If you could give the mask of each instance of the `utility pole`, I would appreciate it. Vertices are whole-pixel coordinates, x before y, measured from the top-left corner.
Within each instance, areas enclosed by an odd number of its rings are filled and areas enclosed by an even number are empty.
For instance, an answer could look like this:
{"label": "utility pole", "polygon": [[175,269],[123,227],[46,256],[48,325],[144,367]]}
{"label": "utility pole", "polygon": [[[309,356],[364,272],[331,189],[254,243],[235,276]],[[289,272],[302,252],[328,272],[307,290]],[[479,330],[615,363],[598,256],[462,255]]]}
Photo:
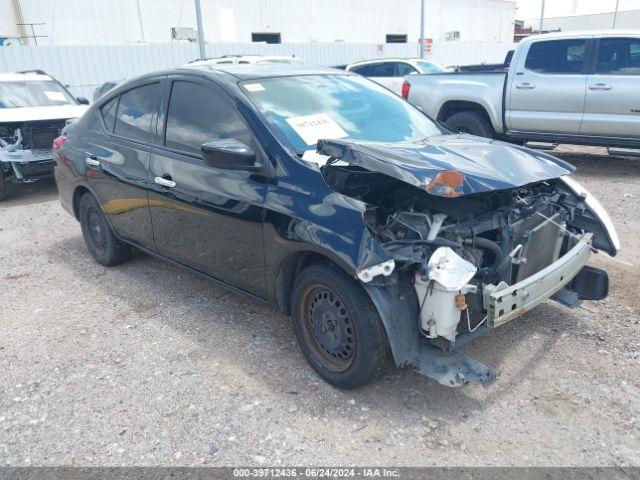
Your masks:
{"label": "utility pole", "polygon": [[542,33],[543,29],[544,14],[545,6],[545,0],[542,0],[541,13],[539,31],[539,33]]}
{"label": "utility pole", "polygon": [[198,36],[200,55],[200,60],[205,60],[206,58],[204,33],[202,19],[200,0],[195,0],[196,17],[197,21]]}
{"label": "utility pole", "polygon": [[146,42],[144,28],[142,19],[141,12],[140,0],[135,0],[137,13],[139,32],[141,44]]}
{"label": "utility pole", "polygon": [[619,0],[616,0],[616,4],[613,19],[613,24],[612,28],[615,29],[616,27],[617,16],[619,5]]}
{"label": "utility pole", "polygon": [[11,12],[14,25],[15,24],[20,40],[20,44],[29,45],[28,37],[22,12],[22,8],[20,0],[11,0]]}
{"label": "utility pole", "polygon": [[424,24],[425,4],[425,0],[421,0],[420,19],[420,58],[424,58],[424,41],[425,43],[424,34]]}

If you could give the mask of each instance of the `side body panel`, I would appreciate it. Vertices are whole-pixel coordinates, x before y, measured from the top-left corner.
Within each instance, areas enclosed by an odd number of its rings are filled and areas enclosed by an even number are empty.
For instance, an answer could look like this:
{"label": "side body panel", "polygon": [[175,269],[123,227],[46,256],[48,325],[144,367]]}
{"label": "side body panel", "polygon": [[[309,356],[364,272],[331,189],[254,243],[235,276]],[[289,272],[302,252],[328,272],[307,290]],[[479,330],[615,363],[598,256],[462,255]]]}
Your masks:
{"label": "side body panel", "polygon": [[401,94],[401,90],[403,81],[404,81],[404,77],[367,77],[371,80],[381,85],[399,95]]}
{"label": "side body panel", "polygon": [[90,187],[98,199],[113,228],[120,237],[132,243],[148,249],[153,247],[153,235],[149,213],[146,185],[149,161],[150,147],[124,140],[113,142],[105,139],[99,142],[86,142],[84,150],[87,157],[94,156],[100,163],[99,167],[87,165],[88,172],[87,177]]}
{"label": "side body panel", "polygon": [[[581,135],[636,138],[640,138],[640,69],[637,65],[640,57],[640,37],[610,37],[601,38],[598,42],[596,70],[587,77],[587,84],[584,116],[580,132]],[[616,60],[616,55],[624,53],[615,48],[616,44],[627,41],[631,44],[631,53],[632,59],[622,58]],[[606,61],[611,59],[615,59],[610,63],[621,64],[625,67],[616,72],[610,72]]]}
{"label": "side body panel", "polygon": [[[56,168],[56,179],[61,190],[60,196],[63,204],[68,210],[72,211],[73,194],[76,187],[82,185],[93,193],[101,205],[112,227],[120,237],[133,244],[150,250],[154,250],[153,233],[149,213],[147,195],[147,171],[149,159],[150,146],[110,136],[104,129],[99,115],[96,111],[92,122],[86,121],[68,127],[71,132],[62,152],[58,154],[58,162],[62,164]],[[69,192],[63,191],[68,187]]]}
{"label": "side body panel", "polygon": [[506,126],[508,130],[554,133],[563,134],[579,134],[583,113],[587,77],[584,73],[570,74],[541,74],[525,68],[528,51],[537,42],[530,42],[518,48],[510,68],[507,89],[508,93],[505,102],[505,114]]}
{"label": "side body panel", "polygon": [[363,217],[365,206],[362,202],[335,192],[325,183],[320,171],[311,166],[282,154],[276,161],[275,168],[276,172],[274,181],[269,185],[266,204],[267,208],[264,227],[265,257],[267,280],[271,295],[275,298],[278,275],[281,267],[290,256],[304,252],[317,253],[332,260],[350,274],[354,276],[357,270],[383,262],[391,258],[368,232]]}
{"label": "side body panel", "polygon": [[432,118],[436,119],[445,105],[449,102],[469,102],[480,106],[486,111],[493,127],[497,133],[503,132],[502,115],[502,99],[505,77],[504,73],[469,74],[463,73],[447,73],[443,74],[433,74],[413,75],[406,77],[406,81],[411,85],[408,100],[421,109]]}
{"label": "side body panel", "polygon": [[[160,254],[260,296],[264,296],[264,261],[262,239],[262,227],[263,205],[267,183],[262,179],[252,179],[249,172],[227,171],[206,166],[199,160],[180,154],[154,149],[151,155],[149,174],[150,183],[149,202],[155,237],[156,248]],[[154,177],[169,176],[177,185],[170,189],[153,183]]]}
{"label": "side body panel", "polygon": [[[156,140],[157,146],[151,153],[149,171],[149,202],[156,247],[159,253],[163,255],[253,294],[265,297],[264,256],[262,234],[262,223],[264,212],[264,200],[267,188],[267,179],[264,173],[213,168],[204,164],[202,158],[177,152],[162,146],[164,135],[164,125],[171,83],[168,79],[164,88],[160,118],[158,122]],[[167,178],[176,183],[174,188],[168,188],[155,182],[156,177]],[[195,81],[191,76],[173,76],[170,80]],[[215,87],[210,83],[202,82],[209,88]]]}

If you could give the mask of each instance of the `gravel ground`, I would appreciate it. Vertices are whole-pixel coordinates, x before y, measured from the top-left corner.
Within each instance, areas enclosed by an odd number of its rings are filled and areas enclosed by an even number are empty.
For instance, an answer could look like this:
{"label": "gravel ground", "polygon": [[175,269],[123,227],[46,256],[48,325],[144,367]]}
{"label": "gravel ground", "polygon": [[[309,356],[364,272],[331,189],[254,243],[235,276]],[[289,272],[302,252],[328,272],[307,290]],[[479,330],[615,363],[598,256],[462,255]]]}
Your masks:
{"label": "gravel ground", "polygon": [[601,200],[615,219],[625,250],[614,260],[598,254],[592,263],[610,270],[611,297],[573,311],[551,302],[469,344],[465,351],[498,371],[501,377],[490,390],[474,385],[452,390],[407,370],[391,369],[377,384],[346,393],[326,385],[313,373],[296,346],[288,317],[151,257],[140,255],[125,265],[108,269],[94,263],[85,249],[78,224],[59,205],[52,182],[14,191],[0,206],[0,333],[0,465],[359,465],[427,466],[432,465],[594,465],[640,466],[640,342],[639,337],[640,161],[598,155],[599,149],[564,149],[560,155],[578,166],[578,176]]}

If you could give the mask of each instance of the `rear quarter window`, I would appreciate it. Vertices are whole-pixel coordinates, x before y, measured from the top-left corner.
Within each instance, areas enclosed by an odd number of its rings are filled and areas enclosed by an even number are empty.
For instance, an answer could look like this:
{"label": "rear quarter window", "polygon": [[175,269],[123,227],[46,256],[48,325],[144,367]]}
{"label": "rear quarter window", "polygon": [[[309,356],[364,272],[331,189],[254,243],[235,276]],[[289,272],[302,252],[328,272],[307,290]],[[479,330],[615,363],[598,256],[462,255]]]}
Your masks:
{"label": "rear quarter window", "polygon": [[159,90],[159,83],[154,83],[134,88],[120,95],[120,99],[118,103],[114,129],[114,134],[133,140],[148,142],[150,138],[151,121],[156,108],[156,102]]}
{"label": "rear quarter window", "polygon": [[108,132],[113,132],[116,111],[118,99],[120,97],[116,97],[101,107],[100,112],[101,115]]}

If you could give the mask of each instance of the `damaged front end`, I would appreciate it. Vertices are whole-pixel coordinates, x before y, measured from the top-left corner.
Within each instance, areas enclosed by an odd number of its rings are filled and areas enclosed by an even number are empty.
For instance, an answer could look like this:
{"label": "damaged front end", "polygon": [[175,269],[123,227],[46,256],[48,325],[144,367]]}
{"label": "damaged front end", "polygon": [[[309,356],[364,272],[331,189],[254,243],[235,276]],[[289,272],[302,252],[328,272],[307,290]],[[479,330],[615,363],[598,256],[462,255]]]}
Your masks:
{"label": "damaged front end", "polygon": [[55,163],[52,154],[52,143],[66,124],[66,120],[57,120],[53,121],[41,121],[0,124],[0,170],[5,178],[11,178],[14,183],[27,183],[52,176]]}
{"label": "damaged front end", "polygon": [[331,158],[321,169],[325,180],[336,191],[367,204],[364,219],[367,228],[391,258],[379,264],[362,266],[356,273],[378,309],[385,325],[396,363],[403,366],[410,366],[443,384],[453,386],[475,381],[489,384],[496,376],[490,369],[459,351],[459,347],[489,330],[510,321],[550,298],[575,309],[583,299],[600,300],[608,294],[607,272],[584,265],[596,247],[614,256],[619,248],[617,237],[604,209],[568,175],[573,171],[572,167],[548,156],[536,156],[528,150],[474,139],[470,151],[464,136],[449,136],[416,144],[377,144],[328,140],[318,142],[318,152]]}

